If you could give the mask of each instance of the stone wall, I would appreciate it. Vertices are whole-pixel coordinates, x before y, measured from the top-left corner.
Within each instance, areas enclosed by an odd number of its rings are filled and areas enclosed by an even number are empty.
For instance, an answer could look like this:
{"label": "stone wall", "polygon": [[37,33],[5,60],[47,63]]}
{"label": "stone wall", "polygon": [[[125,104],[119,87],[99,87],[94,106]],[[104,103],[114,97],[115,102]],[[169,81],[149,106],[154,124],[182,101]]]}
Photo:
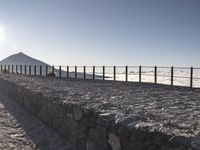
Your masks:
{"label": "stone wall", "polygon": [[[151,130],[151,124],[145,124],[138,127],[132,126],[130,125],[134,120],[129,118],[122,122],[118,122],[116,117],[112,113],[99,111],[99,109],[90,108],[85,106],[84,103],[78,103],[77,100],[71,101],[64,101],[60,100],[59,96],[62,97],[62,95],[57,96],[56,92],[51,94],[47,94],[43,92],[44,88],[42,86],[36,89],[31,85],[38,83],[38,77],[23,77],[22,81],[22,78],[16,75],[0,75],[0,90],[5,94],[16,100],[23,107],[37,117],[43,122],[56,131],[79,150],[160,150],[183,150],[192,149],[191,147],[192,137],[188,136],[179,135],[175,135],[175,136],[170,133],[165,133],[158,130]],[[73,95],[68,94],[68,97],[64,98],[75,99],[79,97],[76,94],[72,96]],[[51,80],[51,78],[40,77],[40,83],[43,79],[47,80]],[[31,80],[31,82],[27,82],[21,83],[26,80]],[[53,79],[59,82],[63,79]],[[64,80],[61,82],[66,82],[66,87],[68,81]],[[198,149],[198,142],[194,144],[196,144]],[[67,95],[67,91],[65,91],[66,96]]]}

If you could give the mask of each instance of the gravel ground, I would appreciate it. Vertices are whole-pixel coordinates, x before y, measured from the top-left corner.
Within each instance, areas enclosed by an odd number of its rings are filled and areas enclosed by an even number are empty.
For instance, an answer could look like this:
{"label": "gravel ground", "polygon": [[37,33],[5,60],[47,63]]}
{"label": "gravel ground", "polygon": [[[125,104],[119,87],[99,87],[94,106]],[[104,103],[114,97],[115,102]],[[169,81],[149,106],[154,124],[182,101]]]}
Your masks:
{"label": "gravel ground", "polygon": [[46,127],[46,126],[21,108],[16,103],[16,102],[0,93],[0,150],[53,150],[57,149],[62,150],[74,150],[70,144],[66,142],[54,132]]}
{"label": "gravel ground", "polygon": [[19,85],[23,86],[36,92],[41,92],[45,96],[52,96],[64,103],[77,104],[89,109],[93,109],[97,111],[102,115],[110,116],[117,123],[132,127],[141,128],[146,128],[150,131],[157,131],[172,135],[189,137],[198,135],[200,130],[200,90],[180,87],[173,87],[169,86],[140,83],[133,83],[117,82],[90,80],[61,79],[48,77],[37,77],[31,76],[31,77],[20,75],[0,75],[1,78],[8,80],[13,81]]}

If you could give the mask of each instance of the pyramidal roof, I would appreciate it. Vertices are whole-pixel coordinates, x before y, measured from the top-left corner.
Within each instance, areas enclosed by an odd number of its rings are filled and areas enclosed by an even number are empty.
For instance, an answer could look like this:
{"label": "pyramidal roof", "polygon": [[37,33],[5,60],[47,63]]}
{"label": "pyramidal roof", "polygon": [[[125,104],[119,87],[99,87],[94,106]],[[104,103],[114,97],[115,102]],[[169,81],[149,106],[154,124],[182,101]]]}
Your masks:
{"label": "pyramidal roof", "polygon": [[21,52],[20,52],[16,54],[14,54],[0,61],[0,64],[7,65],[34,65],[38,66],[41,65],[43,66],[48,65],[48,66],[50,65],[46,63],[31,57]]}

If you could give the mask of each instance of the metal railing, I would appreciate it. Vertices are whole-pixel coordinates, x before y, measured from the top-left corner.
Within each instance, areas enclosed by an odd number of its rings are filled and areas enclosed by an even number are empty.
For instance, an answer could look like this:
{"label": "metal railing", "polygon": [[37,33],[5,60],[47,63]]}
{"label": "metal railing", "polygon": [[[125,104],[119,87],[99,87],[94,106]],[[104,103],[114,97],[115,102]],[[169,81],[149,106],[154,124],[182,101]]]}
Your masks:
{"label": "metal railing", "polygon": [[1,72],[14,73],[22,74],[27,75],[33,75],[48,76],[52,75],[56,77],[75,78],[75,79],[79,78],[86,79],[111,80],[115,81],[136,82],[148,82],[156,84],[167,84],[173,86],[173,85],[188,86],[192,88],[200,88],[200,68],[186,67],[168,67],[146,66],[46,66],[14,65],[1,65]]}

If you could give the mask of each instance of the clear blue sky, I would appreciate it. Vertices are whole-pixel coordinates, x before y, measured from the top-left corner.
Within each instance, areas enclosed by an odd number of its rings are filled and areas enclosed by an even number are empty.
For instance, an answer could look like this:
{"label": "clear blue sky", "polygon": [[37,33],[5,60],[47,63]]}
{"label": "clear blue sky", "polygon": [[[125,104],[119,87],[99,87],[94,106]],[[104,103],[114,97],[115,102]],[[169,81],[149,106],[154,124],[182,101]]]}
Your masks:
{"label": "clear blue sky", "polygon": [[185,66],[200,66],[200,0],[0,0],[0,27],[3,28],[5,36],[4,42],[0,42],[0,59],[4,58],[9,55],[21,51],[31,56],[39,59],[51,64],[74,65],[132,65]]}

